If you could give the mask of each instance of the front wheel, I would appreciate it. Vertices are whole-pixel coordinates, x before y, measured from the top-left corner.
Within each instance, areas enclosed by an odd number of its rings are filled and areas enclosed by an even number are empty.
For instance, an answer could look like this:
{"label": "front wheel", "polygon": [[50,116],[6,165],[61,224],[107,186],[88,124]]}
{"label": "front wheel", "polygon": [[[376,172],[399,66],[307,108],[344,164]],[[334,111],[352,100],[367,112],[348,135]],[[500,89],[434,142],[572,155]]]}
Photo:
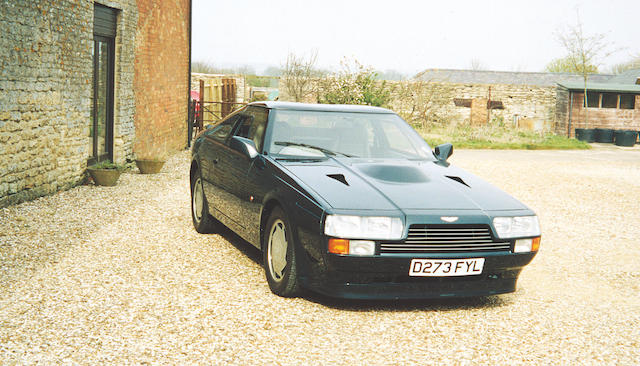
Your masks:
{"label": "front wheel", "polygon": [[194,227],[198,233],[211,233],[215,231],[216,227],[216,220],[209,214],[207,202],[204,192],[202,179],[201,178],[199,170],[195,175],[191,182],[191,206],[192,220]]}
{"label": "front wheel", "polygon": [[267,280],[272,292],[283,297],[293,297],[297,295],[298,291],[298,283],[296,263],[295,248],[293,237],[292,228],[286,216],[280,207],[276,207],[272,211],[266,227],[267,231],[264,236],[263,253],[264,266]]}

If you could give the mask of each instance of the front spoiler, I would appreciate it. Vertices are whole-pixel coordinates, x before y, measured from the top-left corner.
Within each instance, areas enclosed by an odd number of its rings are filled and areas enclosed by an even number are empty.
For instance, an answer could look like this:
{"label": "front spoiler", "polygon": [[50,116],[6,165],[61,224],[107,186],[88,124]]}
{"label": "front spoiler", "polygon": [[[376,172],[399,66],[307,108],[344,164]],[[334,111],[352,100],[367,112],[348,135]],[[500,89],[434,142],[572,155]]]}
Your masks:
{"label": "front spoiler", "polygon": [[[428,299],[452,297],[470,297],[496,295],[515,291],[517,279],[523,267],[531,261],[536,253],[515,254],[511,253],[493,253],[484,256],[485,266],[482,274],[474,276],[448,277],[408,277],[408,270],[411,257],[378,257],[361,258],[346,256],[329,255],[322,272],[301,278],[302,287],[332,297],[351,299]],[[459,253],[455,255],[446,255],[447,258],[478,257],[478,252],[471,256]]]}

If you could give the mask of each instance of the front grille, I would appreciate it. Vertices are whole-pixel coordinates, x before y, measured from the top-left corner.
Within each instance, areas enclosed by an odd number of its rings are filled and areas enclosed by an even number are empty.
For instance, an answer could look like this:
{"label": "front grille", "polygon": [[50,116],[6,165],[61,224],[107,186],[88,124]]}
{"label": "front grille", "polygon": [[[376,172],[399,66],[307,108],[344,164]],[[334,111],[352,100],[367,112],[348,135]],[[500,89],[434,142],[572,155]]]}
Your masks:
{"label": "front grille", "polygon": [[380,254],[401,253],[427,253],[450,252],[473,252],[506,251],[510,250],[511,244],[507,241],[497,241],[493,238],[490,230],[487,225],[410,225],[408,236],[406,240],[398,242],[382,242],[380,245]]}

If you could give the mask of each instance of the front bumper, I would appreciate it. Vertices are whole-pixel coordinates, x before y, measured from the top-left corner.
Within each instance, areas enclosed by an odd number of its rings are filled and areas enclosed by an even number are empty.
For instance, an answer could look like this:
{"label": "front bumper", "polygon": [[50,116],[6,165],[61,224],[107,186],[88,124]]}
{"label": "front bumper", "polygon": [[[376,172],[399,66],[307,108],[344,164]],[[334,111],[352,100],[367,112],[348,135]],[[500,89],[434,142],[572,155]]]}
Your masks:
{"label": "front bumper", "polygon": [[[314,271],[301,279],[303,286],[311,290],[328,296],[355,299],[421,299],[451,297],[462,297],[483,296],[514,292],[518,276],[524,266],[531,262],[536,253],[520,253],[502,252],[476,253],[440,253],[427,256],[407,255],[380,255],[369,257],[358,257],[327,254],[323,265],[316,266]],[[451,259],[474,258],[486,258],[482,274],[470,276],[448,277],[412,277],[408,275],[411,258]]]}

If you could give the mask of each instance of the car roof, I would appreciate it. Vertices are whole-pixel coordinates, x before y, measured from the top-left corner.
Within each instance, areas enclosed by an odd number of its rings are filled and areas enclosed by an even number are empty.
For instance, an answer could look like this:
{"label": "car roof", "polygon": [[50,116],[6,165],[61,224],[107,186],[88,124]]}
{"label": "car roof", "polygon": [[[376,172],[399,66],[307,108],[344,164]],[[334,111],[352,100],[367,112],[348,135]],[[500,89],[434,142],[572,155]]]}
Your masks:
{"label": "car roof", "polygon": [[296,102],[266,101],[261,101],[259,102],[253,102],[248,105],[251,106],[259,106],[272,109],[289,110],[312,111],[341,112],[364,113],[395,114],[394,112],[388,109],[378,107],[359,105],[324,104],[294,103]]}

